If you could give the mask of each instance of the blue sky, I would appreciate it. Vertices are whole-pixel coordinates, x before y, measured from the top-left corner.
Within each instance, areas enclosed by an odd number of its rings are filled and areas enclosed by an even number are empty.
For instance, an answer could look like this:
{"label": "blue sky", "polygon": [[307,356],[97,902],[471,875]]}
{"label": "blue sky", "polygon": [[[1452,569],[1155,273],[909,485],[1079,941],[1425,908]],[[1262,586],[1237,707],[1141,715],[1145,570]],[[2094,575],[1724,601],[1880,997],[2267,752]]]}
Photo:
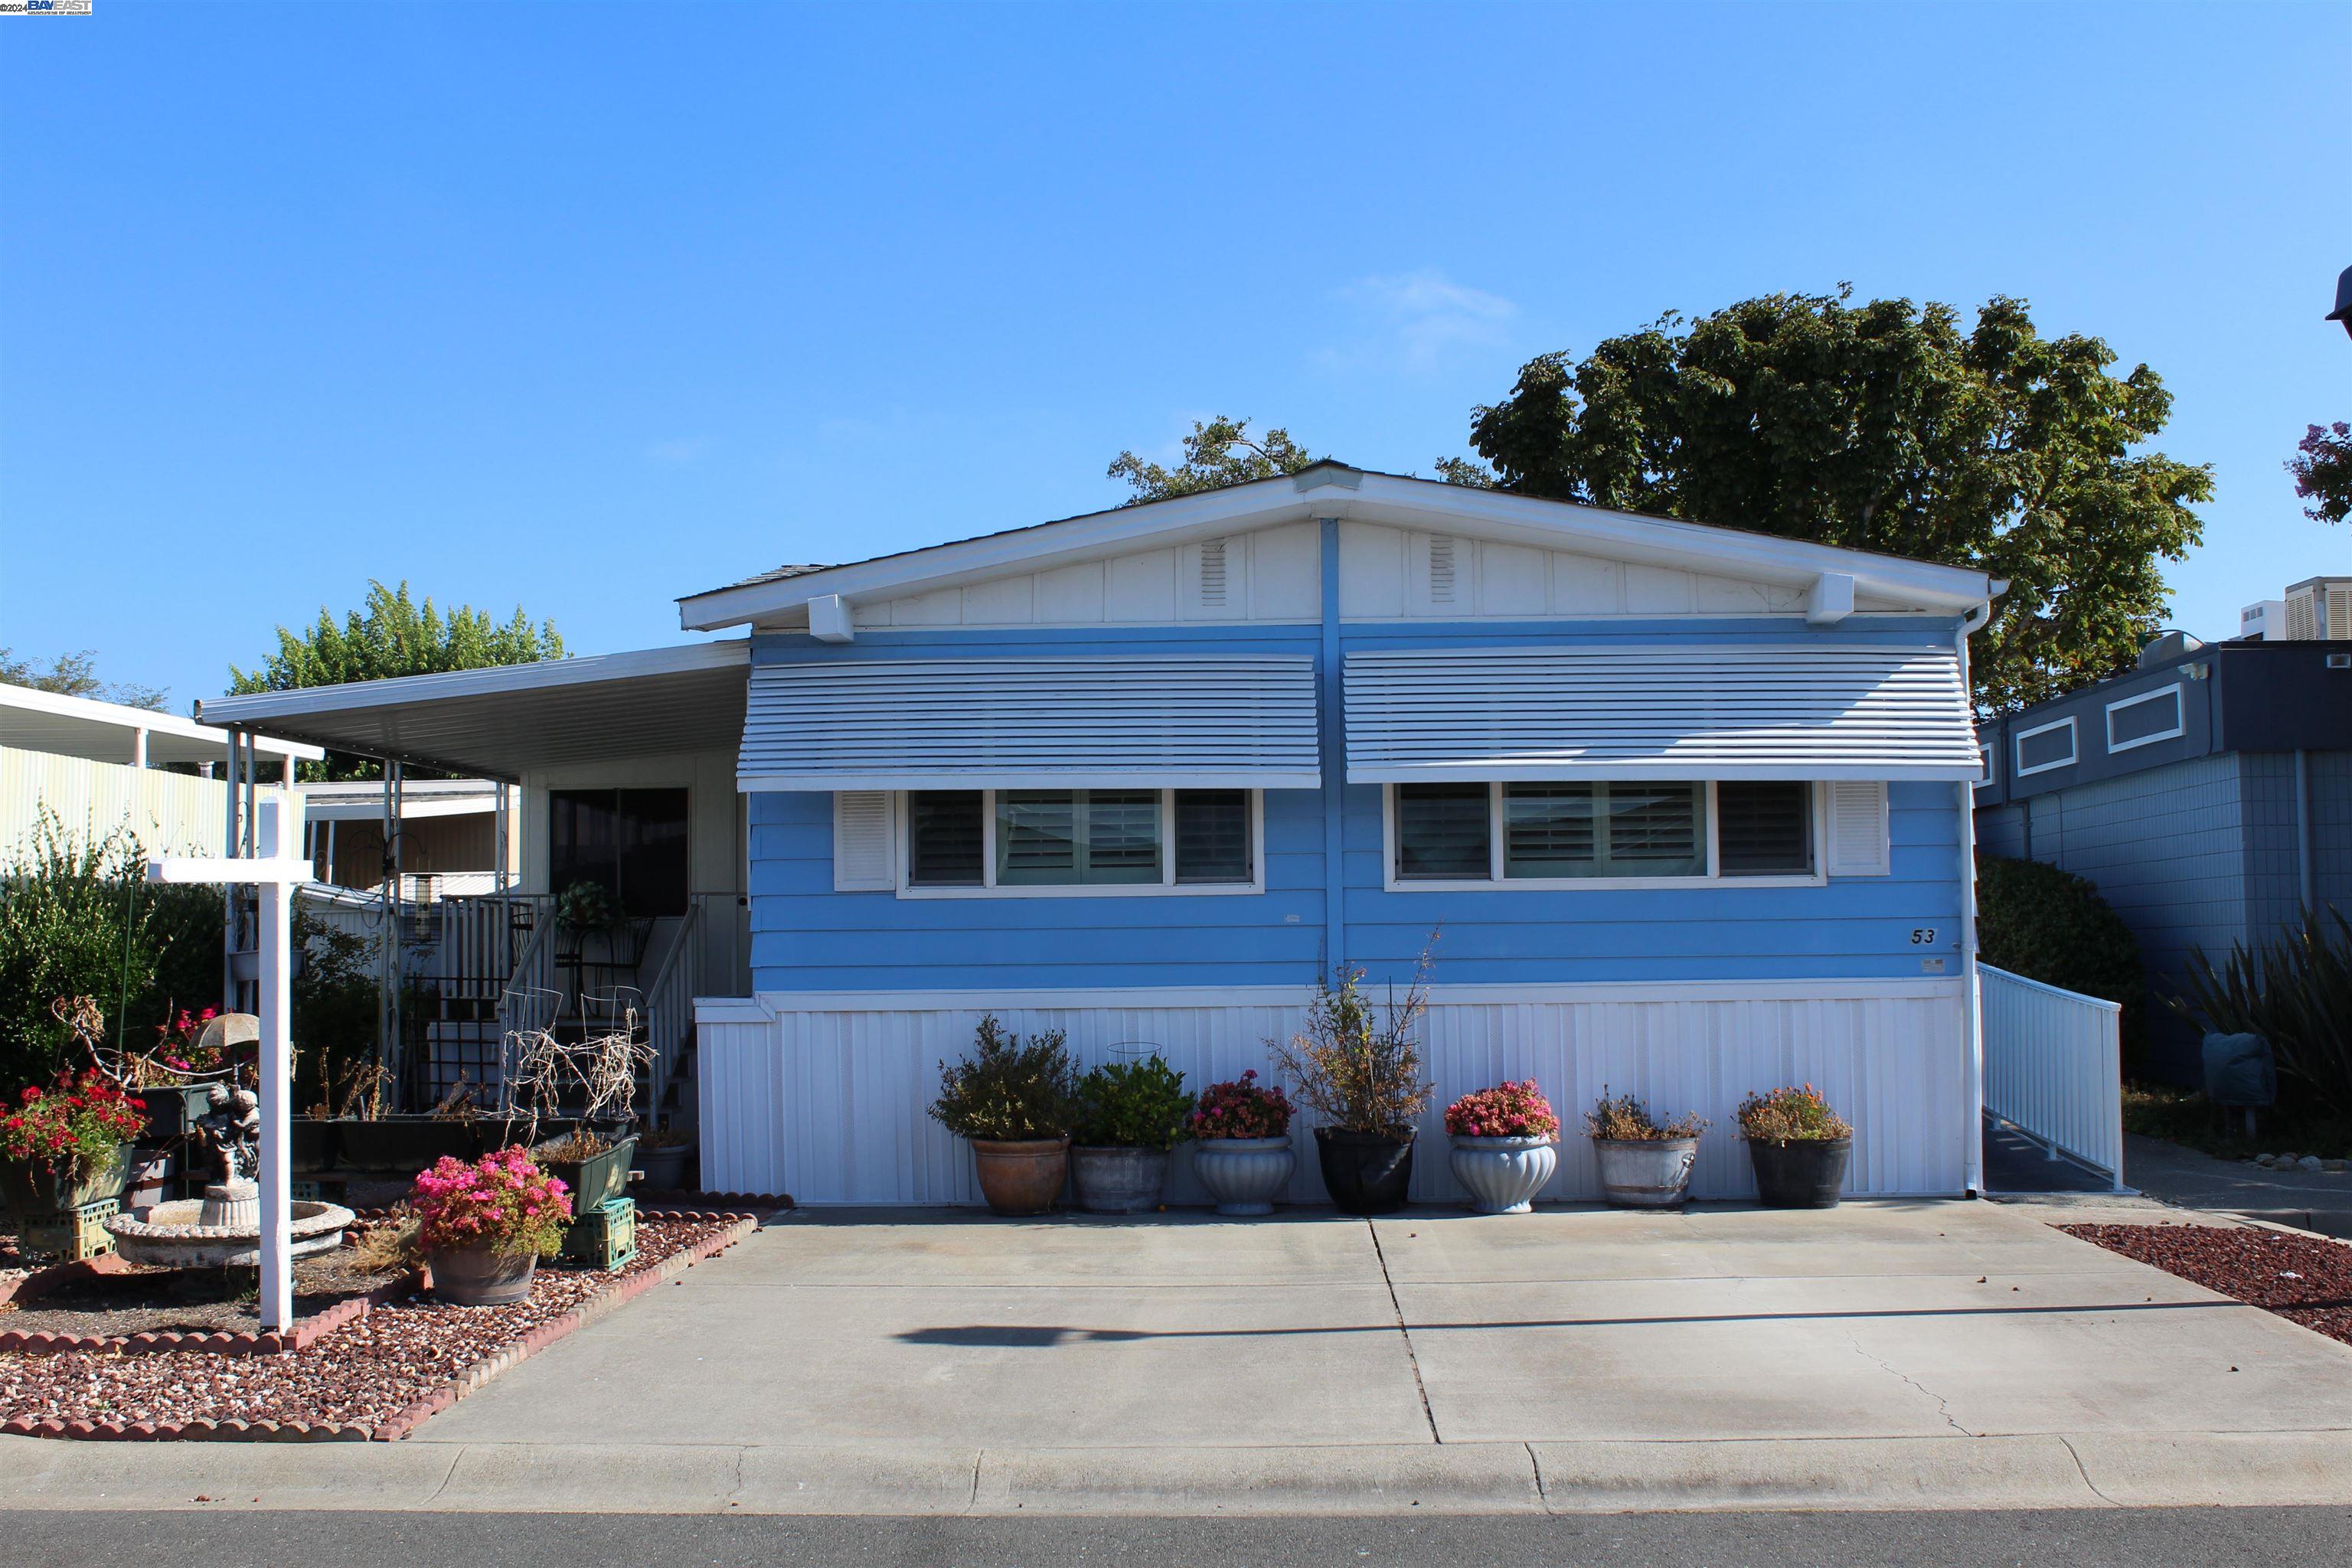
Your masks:
{"label": "blue sky", "polygon": [[2352,340],[2319,320],[2352,253],[2352,8],[1402,7],[153,6],[100,0],[94,18],[0,23],[0,644],[26,655],[93,647],[107,675],[167,686],[178,711],[269,651],[273,626],[356,604],[369,577],[554,621],[581,653],[682,640],[671,599],[784,561],[842,560],[1113,504],[1104,465],[1126,446],[1168,458],[1193,417],[1253,415],[1349,462],[1426,473],[1527,357],[1756,293],[1833,287],[1976,306],[1994,292],[2027,297],[2044,331],[2086,331],[2161,372],[2178,398],[2164,449],[2217,470],[2204,550],[2171,572],[2179,625],[2229,635],[2239,605],[2306,574],[2352,571],[2352,539],[2303,519],[2282,465],[2307,422],[2352,416]]}

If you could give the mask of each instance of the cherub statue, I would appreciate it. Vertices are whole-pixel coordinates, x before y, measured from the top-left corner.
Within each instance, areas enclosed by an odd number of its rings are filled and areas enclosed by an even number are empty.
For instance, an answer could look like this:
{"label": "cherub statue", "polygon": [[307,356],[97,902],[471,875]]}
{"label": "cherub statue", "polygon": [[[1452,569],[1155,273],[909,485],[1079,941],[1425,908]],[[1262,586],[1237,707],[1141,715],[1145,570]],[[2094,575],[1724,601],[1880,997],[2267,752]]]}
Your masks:
{"label": "cherub statue", "polygon": [[217,1081],[207,1089],[207,1112],[195,1120],[194,1130],[201,1143],[215,1152],[220,1161],[223,1184],[254,1181],[257,1173],[260,1119],[257,1094],[247,1089],[232,1089]]}

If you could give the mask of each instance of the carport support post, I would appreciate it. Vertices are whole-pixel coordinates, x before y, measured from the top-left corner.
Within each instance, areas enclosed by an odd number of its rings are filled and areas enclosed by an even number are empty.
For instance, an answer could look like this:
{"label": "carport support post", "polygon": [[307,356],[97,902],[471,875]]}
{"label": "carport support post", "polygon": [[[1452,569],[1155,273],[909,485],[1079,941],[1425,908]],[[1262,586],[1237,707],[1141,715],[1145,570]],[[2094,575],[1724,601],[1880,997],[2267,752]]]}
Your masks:
{"label": "carport support post", "polygon": [[258,889],[258,1068],[261,1121],[258,1180],[260,1197],[260,1294],[257,1312],[264,1331],[285,1332],[292,1328],[289,1125],[290,1100],[290,901],[293,888],[310,876],[310,863],[286,853],[283,832],[293,807],[289,796],[258,802],[257,844],[269,854],[219,858],[166,858],[148,862],[147,878],[152,883],[223,883],[231,892],[244,885]]}

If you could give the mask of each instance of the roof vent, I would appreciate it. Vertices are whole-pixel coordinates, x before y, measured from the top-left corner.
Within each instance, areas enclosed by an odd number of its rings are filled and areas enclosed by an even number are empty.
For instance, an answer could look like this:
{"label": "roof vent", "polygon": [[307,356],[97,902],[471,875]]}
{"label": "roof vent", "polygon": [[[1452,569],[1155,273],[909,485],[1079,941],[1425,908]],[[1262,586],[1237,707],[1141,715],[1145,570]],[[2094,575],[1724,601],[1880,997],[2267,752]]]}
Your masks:
{"label": "roof vent", "polygon": [[1200,601],[1204,606],[1220,607],[1227,604],[1228,589],[1227,538],[1214,538],[1202,542],[1200,557]]}
{"label": "roof vent", "polygon": [[1456,542],[1453,537],[1432,537],[1429,546],[1429,569],[1430,596],[1433,604],[1446,605],[1456,601]]}
{"label": "roof vent", "polygon": [[2185,632],[2176,630],[2166,632],[2147,644],[2137,656],[2137,668],[2144,669],[2153,668],[2193,653],[2204,646],[2202,641]]}

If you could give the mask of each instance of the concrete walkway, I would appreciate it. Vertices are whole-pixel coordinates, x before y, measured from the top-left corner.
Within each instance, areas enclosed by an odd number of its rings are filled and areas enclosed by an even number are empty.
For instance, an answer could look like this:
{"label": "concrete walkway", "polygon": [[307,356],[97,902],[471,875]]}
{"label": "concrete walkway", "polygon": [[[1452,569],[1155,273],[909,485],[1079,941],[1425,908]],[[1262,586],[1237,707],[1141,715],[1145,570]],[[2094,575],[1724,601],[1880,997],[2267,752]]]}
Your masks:
{"label": "concrete walkway", "polygon": [[2242,1163],[2223,1161],[2179,1144],[2135,1135],[2126,1138],[2126,1167],[2133,1185],[2151,1196],[2179,1206],[2238,1215],[2342,1237],[2352,1237],[2352,1172],[2273,1171]]}
{"label": "concrete walkway", "polygon": [[1009,1222],[965,1213],[801,1213],[513,1370],[397,1446],[136,1446],[0,1439],[0,1507],[174,1506],[201,1493],[284,1507],[816,1512],[1502,1512],[1643,1508],[2104,1506],[2137,1502],[2352,1502],[2352,1349],[2058,1233],[2031,1211],[1979,1203],[1868,1202],[1818,1215],[1707,1206],[1677,1215],[1565,1210],[1497,1218],[1430,1210],[1372,1223],[1307,1212],[1252,1223],[1195,1215]]}

